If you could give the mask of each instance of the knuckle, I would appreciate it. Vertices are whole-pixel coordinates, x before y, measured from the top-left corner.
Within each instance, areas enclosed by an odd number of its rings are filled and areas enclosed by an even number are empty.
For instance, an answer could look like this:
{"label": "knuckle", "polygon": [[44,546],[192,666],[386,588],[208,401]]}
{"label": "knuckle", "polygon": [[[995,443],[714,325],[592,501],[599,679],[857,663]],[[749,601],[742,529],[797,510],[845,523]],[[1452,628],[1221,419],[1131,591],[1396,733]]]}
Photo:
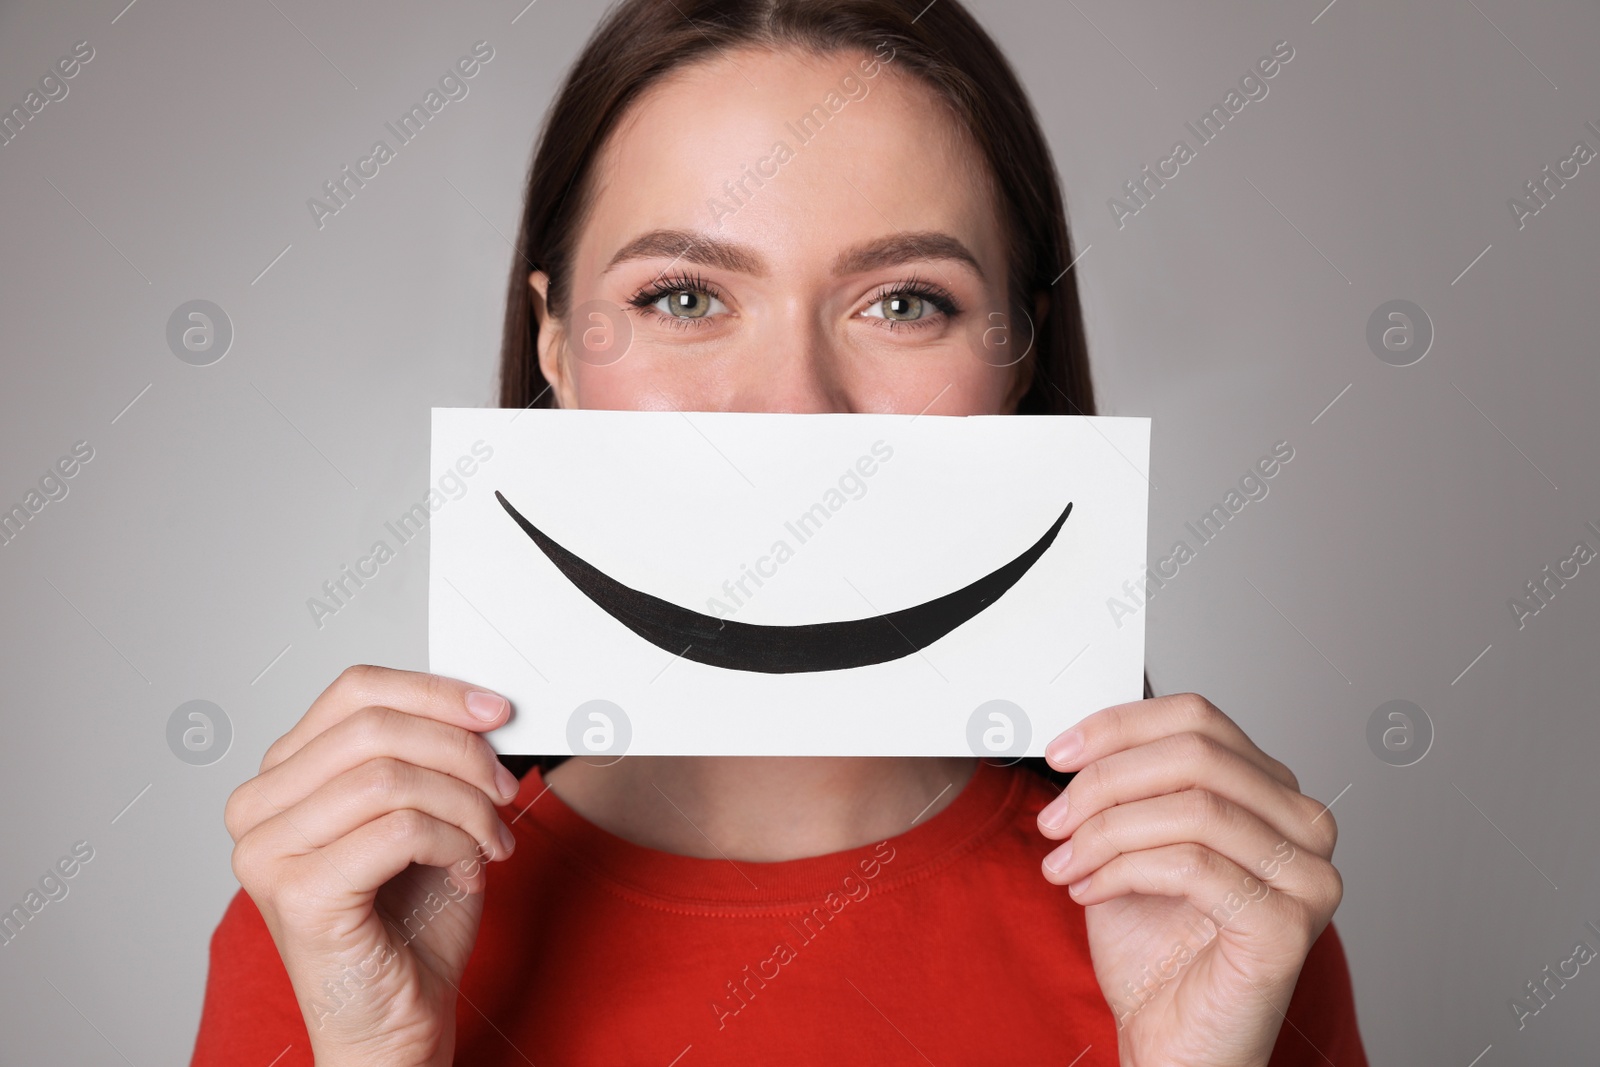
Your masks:
{"label": "knuckle", "polygon": [[1096,799],[1105,795],[1108,786],[1106,769],[1103,761],[1098,760],[1089,764],[1076,773],[1068,788],[1074,808],[1090,807]]}
{"label": "knuckle", "polygon": [[480,736],[462,728],[451,726],[447,728],[453,756],[457,765],[469,767],[482,762],[483,758],[482,753],[487,744]]}
{"label": "knuckle", "polygon": [[1185,815],[1193,824],[1206,826],[1227,824],[1231,815],[1231,809],[1226,801],[1216,793],[1203,788],[1196,788],[1183,792]]}
{"label": "knuckle", "polygon": [[1318,857],[1310,857],[1311,875],[1308,886],[1301,895],[1310,915],[1318,925],[1327,921],[1342,901],[1343,887],[1342,876],[1333,864]]}
{"label": "knuckle", "polygon": [[1288,788],[1296,792],[1301,792],[1299,779],[1288,765],[1272,757],[1268,757],[1274,767],[1287,781]]}
{"label": "knuckle", "polygon": [[475,879],[483,869],[491,854],[490,850],[482,843],[474,842],[474,846],[470,852],[465,854],[449,866],[452,872],[466,879]]}
{"label": "knuckle", "polygon": [[1185,881],[1201,878],[1212,870],[1212,854],[1209,849],[1196,843],[1186,842],[1176,846],[1175,859],[1176,874]]}
{"label": "knuckle", "polygon": [[[1083,828],[1090,831],[1089,842],[1105,841],[1110,842],[1115,848],[1115,842],[1112,836],[1114,829],[1107,812],[1102,811],[1084,821]],[[1074,840],[1079,835],[1074,834]]]}
{"label": "knuckle", "polygon": [[378,757],[365,763],[358,773],[358,789],[364,795],[380,801],[392,801],[402,790],[405,780],[405,767],[400,761],[391,757]]}
{"label": "knuckle", "polygon": [[241,784],[232,791],[225,804],[223,816],[224,826],[237,845],[245,830],[245,821],[247,817],[247,801],[245,795],[245,784]]}
{"label": "knuckle", "polygon": [[490,798],[480,790],[466,783],[452,778],[451,787],[460,791],[463,796],[471,806],[472,812],[478,819],[491,824],[499,820],[499,814]]}
{"label": "knuckle", "polygon": [[1343,887],[1343,881],[1342,876],[1336,867],[1331,862],[1328,866],[1329,877],[1326,904],[1326,913],[1331,916],[1342,901]]}
{"label": "knuckle", "polygon": [[1093,724],[1096,729],[1095,733],[1104,733],[1109,739],[1114,739],[1124,734],[1128,721],[1128,711],[1119,705],[1104,710],[1095,716]]}
{"label": "knuckle", "polygon": [[355,663],[344,668],[336,680],[338,684],[346,687],[366,684],[379,669],[374,665],[366,663]]}
{"label": "knuckle", "polygon": [[287,733],[277,738],[265,751],[258,767],[257,774],[263,773],[282,761],[283,755],[288,743],[289,737]]}
{"label": "knuckle", "polygon": [[1183,721],[1197,727],[1210,723],[1217,710],[1205,697],[1193,692],[1188,692],[1177,695],[1174,699]]}
{"label": "knuckle", "polygon": [[473,753],[469,758],[478,768],[478,780],[495,790],[495,777],[501,765],[499,756],[491,745],[482,735],[464,731],[468,737]]}
{"label": "knuckle", "polygon": [[390,725],[392,713],[389,709],[374,705],[368,705],[355,712],[348,720],[353,745],[361,749],[375,748]]}
{"label": "knuckle", "polygon": [[424,836],[428,822],[427,817],[415,809],[406,808],[393,811],[383,817],[383,831],[390,840],[396,843],[414,843]]}
{"label": "knuckle", "polygon": [[424,698],[429,705],[443,704],[453,696],[453,687],[449,681],[441,675],[423,672],[418,675],[418,681]]}
{"label": "knuckle", "polygon": [[500,818],[491,801],[481,791],[471,790],[473,797],[474,818],[478,826],[479,832],[472,835],[477,853],[484,856],[497,847],[494,843],[498,837],[498,826]]}
{"label": "knuckle", "polygon": [[1313,850],[1326,856],[1330,854],[1337,840],[1338,832],[1336,818],[1331,809],[1313,797],[1305,797],[1300,805],[1305,817],[1305,822]]}
{"label": "knuckle", "polygon": [[1323,814],[1316,824],[1318,828],[1323,847],[1321,851],[1330,856],[1338,840],[1338,830],[1336,820],[1331,810]]}
{"label": "knuckle", "polygon": [[358,663],[346,667],[336,679],[330,689],[337,689],[344,699],[366,702],[362,698],[376,687],[378,677],[384,669],[368,663]]}
{"label": "knuckle", "polygon": [[1223,751],[1223,747],[1208,735],[1193,731],[1187,731],[1174,736],[1174,740],[1180,758],[1187,762],[1204,766],[1216,765]]}
{"label": "knuckle", "polygon": [[250,833],[237,841],[231,855],[232,870],[237,881],[253,895],[260,891],[264,885],[262,878],[264,857],[259,836]]}

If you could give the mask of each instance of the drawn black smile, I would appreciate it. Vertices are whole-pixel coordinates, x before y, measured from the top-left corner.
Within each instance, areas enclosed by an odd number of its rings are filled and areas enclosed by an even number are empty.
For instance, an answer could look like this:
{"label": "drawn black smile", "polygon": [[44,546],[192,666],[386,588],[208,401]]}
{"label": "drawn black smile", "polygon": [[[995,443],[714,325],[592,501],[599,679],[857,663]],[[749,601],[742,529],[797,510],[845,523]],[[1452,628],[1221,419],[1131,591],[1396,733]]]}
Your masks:
{"label": "drawn black smile", "polygon": [[1073,508],[1071,503],[1035,543],[1016,558],[962,588],[913,607],[860,619],[796,625],[760,625],[718,618],[678,606],[620,583],[554,541],[520,514],[497,490],[499,503],[550,560],[592,602],[641,637],[670,654],[724,669],[777,674],[842,670],[897,660],[928,646],[978,615],[1011,588],[1050,547]]}

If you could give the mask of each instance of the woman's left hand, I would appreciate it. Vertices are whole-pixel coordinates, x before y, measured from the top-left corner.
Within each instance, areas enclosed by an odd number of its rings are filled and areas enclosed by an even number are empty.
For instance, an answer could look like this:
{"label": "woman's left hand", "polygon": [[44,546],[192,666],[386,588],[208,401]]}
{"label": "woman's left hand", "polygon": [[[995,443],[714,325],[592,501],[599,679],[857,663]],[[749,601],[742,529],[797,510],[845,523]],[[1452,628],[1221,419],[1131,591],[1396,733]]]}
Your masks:
{"label": "woman's left hand", "polygon": [[1039,827],[1048,839],[1069,839],[1044,859],[1044,874],[1084,906],[1094,972],[1117,1020],[1122,1065],[1262,1067],[1268,1063],[1303,962],[1340,902],[1343,882],[1330,861],[1337,835],[1333,816],[1323,804],[1303,794],[1288,767],[1261,751],[1232,720],[1198,694],[1180,694],[1105,708],[1058,737],[1046,748],[1047,758],[1056,769],[1078,772],[1064,793],[1040,812]]}

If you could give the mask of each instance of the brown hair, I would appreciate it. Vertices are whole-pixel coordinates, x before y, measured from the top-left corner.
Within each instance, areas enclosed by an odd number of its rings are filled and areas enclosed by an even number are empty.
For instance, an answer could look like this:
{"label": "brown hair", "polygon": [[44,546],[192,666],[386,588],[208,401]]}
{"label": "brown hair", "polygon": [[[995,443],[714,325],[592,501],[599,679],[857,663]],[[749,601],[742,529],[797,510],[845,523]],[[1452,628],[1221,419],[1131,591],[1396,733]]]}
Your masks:
{"label": "brown hair", "polygon": [[[920,78],[942,97],[986,161],[1009,237],[1008,273],[1011,303],[1026,315],[1036,293],[1049,293],[1049,308],[1019,369],[1031,379],[1016,407],[1017,414],[1095,414],[1095,406],[1075,274],[1067,269],[1073,258],[1064,205],[1049,149],[1031,104],[1000,48],[956,0],[694,0],[622,0],[603,19],[569,72],[547,114],[532,161],[519,234],[509,282],[500,373],[501,407],[553,407],[554,399],[537,360],[538,325],[527,280],[531,269],[547,273],[549,313],[563,314],[573,249],[589,206],[589,168],[630,104],[661,77],[680,66],[743,47],[796,48],[819,54],[893,48],[893,65]],[[535,764],[549,770],[563,757],[503,757],[519,775]],[[1061,784],[1067,780],[1038,758],[1021,761]]]}

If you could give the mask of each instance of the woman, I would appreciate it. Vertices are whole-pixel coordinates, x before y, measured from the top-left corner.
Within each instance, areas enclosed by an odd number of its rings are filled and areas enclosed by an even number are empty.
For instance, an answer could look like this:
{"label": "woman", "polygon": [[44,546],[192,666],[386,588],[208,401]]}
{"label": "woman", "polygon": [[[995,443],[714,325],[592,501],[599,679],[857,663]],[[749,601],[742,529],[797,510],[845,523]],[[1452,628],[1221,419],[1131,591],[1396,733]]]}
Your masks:
{"label": "woman", "polygon": [[[498,760],[481,736],[513,714],[503,698],[452,678],[358,666],[336,679],[230,799],[226,816],[242,887],[217,931],[195,1063],[323,1064],[817,1062],[846,1053],[876,1062],[1272,1065],[1364,1062],[1342,950],[1329,922],[1341,896],[1333,816],[1214,706],[1192,693],[1104,709],[1049,744],[1048,765],[1002,767],[969,759],[628,757],[616,762]],[[995,45],[954,0],[625,0],[597,30],[555,100],[534,159],[507,314],[501,405],[681,410],[1092,413],[1094,408],[1061,195],[1033,111]]]}

